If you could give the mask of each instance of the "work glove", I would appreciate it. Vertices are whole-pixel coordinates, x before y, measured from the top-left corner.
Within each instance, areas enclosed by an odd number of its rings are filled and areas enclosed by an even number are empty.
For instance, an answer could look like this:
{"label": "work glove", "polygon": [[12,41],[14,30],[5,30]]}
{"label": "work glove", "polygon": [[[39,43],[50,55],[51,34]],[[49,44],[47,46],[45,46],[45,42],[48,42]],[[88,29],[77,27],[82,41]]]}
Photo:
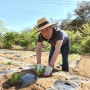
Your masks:
{"label": "work glove", "polygon": [[43,65],[40,63],[41,64],[37,64],[37,73],[41,68],[42,70]]}
{"label": "work glove", "polygon": [[38,63],[36,69],[37,67],[36,71],[37,69],[37,76],[42,76],[43,75],[45,71],[45,67],[43,65],[39,64]]}
{"label": "work glove", "polygon": [[52,73],[53,67],[49,66],[46,67],[43,77],[44,76],[45,77],[49,77]]}

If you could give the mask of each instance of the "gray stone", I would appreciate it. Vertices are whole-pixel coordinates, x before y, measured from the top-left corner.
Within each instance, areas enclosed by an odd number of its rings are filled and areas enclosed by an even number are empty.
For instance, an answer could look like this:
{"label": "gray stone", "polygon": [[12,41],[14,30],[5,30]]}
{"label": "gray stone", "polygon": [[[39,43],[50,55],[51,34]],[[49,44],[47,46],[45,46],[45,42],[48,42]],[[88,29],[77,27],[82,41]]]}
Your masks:
{"label": "gray stone", "polygon": [[79,86],[72,82],[64,81],[60,80],[57,80],[54,82],[54,86],[56,90],[78,90],[79,88]]}
{"label": "gray stone", "polygon": [[26,87],[36,82],[37,80],[36,76],[33,74],[26,73],[26,74],[21,77],[21,85],[22,87]]}

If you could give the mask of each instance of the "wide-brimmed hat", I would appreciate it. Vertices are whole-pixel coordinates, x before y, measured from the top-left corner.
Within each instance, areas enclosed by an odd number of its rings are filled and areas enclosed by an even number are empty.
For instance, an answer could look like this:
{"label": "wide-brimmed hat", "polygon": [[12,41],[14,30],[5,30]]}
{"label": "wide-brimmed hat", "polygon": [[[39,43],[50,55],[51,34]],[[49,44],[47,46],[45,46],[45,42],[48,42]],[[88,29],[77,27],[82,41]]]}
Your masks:
{"label": "wide-brimmed hat", "polygon": [[37,21],[38,31],[40,31],[48,27],[56,24],[57,23],[52,23],[45,17],[42,18]]}

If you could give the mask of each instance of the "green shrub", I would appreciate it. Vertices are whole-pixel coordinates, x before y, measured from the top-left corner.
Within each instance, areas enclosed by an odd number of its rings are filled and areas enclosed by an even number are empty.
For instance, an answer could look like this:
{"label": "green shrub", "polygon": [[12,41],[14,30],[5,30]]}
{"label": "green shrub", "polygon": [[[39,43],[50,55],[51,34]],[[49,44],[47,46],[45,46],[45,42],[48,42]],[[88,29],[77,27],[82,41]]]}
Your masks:
{"label": "green shrub", "polygon": [[50,44],[48,42],[44,41],[43,44],[43,51],[49,51],[50,49]]}
{"label": "green shrub", "polygon": [[81,52],[81,45],[77,44],[73,44],[70,49],[70,53],[75,53],[76,54]]}
{"label": "green shrub", "polygon": [[45,71],[45,67],[41,67],[43,68],[41,69],[37,72],[37,66],[36,68],[37,76],[39,76],[39,77],[43,75]]}
{"label": "green shrub", "polygon": [[81,46],[81,52],[84,53],[90,53],[90,36],[85,37],[82,41]]}
{"label": "green shrub", "polygon": [[4,46],[4,38],[2,34],[0,32],[0,48],[1,50]]}
{"label": "green shrub", "polygon": [[7,64],[10,65],[13,63],[10,61],[8,61]]}
{"label": "green shrub", "polygon": [[82,35],[78,30],[77,32],[71,31],[67,31],[68,35],[69,33],[70,41],[70,53],[78,53],[82,50],[80,50],[81,48],[80,43],[81,45]]}
{"label": "green shrub", "polygon": [[13,84],[18,84],[21,77],[20,73],[19,72],[15,72],[17,73],[12,74],[10,78],[10,82]]}

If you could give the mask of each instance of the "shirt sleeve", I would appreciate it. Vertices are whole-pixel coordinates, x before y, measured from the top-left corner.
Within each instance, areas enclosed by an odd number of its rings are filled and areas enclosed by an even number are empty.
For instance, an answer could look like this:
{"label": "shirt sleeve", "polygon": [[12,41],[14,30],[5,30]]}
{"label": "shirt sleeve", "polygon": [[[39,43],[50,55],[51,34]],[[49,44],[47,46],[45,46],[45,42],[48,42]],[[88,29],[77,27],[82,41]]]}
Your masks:
{"label": "shirt sleeve", "polygon": [[57,40],[63,40],[64,39],[63,34],[61,31],[58,31],[57,34]]}
{"label": "shirt sleeve", "polygon": [[38,42],[42,42],[42,40],[43,42],[42,37],[40,33],[38,37]]}

